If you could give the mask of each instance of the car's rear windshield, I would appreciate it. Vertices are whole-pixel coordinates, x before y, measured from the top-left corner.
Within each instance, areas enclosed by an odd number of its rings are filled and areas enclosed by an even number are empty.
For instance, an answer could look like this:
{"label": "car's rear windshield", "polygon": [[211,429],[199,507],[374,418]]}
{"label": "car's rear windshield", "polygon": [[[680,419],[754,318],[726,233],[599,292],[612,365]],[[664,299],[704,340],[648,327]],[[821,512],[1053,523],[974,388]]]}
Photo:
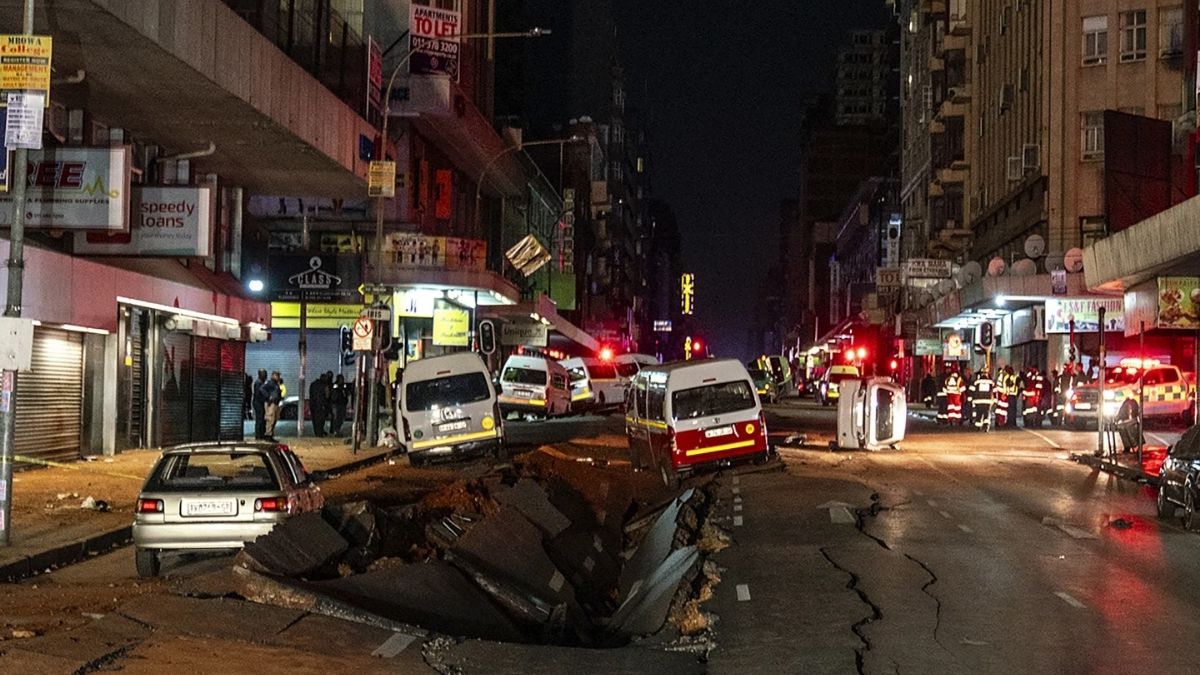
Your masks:
{"label": "car's rear windshield", "polygon": [[502,382],[543,386],[547,383],[547,372],[542,370],[537,370],[515,367],[510,367],[505,369],[502,378]]}
{"label": "car's rear windshield", "polygon": [[753,380],[762,380],[769,379],[769,375],[766,370],[758,369],[751,369],[747,371]]}
{"label": "car's rear windshield", "polygon": [[481,372],[470,372],[427,380],[410,382],[406,386],[406,408],[408,412],[427,411],[434,408],[454,407],[487,400],[491,397],[486,376]]}
{"label": "car's rear windshield", "polygon": [[280,486],[273,467],[265,455],[259,452],[214,453],[213,452],[169,454],[160,459],[147,485],[147,491],[216,491],[244,489],[279,490]]}
{"label": "car's rear windshield", "polygon": [[680,390],[672,395],[672,411],[675,419],[688,419],[730,413],[754,408],[756,404],[754,389],[748,381],[733,381]]}
{"label": "car's rear windshield", "polygon": [[583,381],[588,378],[588,372],[581,366],[568,368],[568,374],[571,382],[574,383]]}
{"label": "car's rear windshield", "polygon": [[631,377],[637,374],[640,370],[639,365],[635,362],[620,363],[616,367],[616,372],[622,377]]}
{"label": "car's rear windshield", "polygon": [[609,380],[617,378],[617,373],[615,367],[611,364],[603,363],[588,366],[592,379],[601,380]]}
{"label": "car's rear windshield", "polygon": [[1105,383],[1110,385],[1117,384],[1132,384],[1137,382],[1139,378],[1139,370],[1132,368],[1115,368],[1106,372]]}

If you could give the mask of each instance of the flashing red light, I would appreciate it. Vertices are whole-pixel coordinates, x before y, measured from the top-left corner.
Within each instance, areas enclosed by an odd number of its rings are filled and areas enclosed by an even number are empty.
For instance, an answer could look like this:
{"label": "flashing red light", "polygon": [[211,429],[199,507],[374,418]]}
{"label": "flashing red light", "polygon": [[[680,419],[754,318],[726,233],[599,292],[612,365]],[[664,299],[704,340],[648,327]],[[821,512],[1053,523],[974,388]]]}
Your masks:
{"label": "flashing red light", "polygon": [[692,347],[693,351],[700,351],[703,347],[703,342],[699,339],[694,339],[692,343]]}
{"label": "flashing red light", "polygon": [[898,360],[894,359],[892,359],[889,365],[891,370],[895,371],[896,370],[897,370],[899,365]]}
{"label": "flashing red light", "polygon": [[602,347],[599,353],[599,358],[604,361],[610,361],[614,356],[614,350],[610,347]]}
{"label": "flashing red light", "polygon": [[845,354],[845,361],[848,363],[852,363],[855,357],[853,350],[848,350]]}
{"label": "flashing red light", "polygon": [[859,347],[857,350],[857,356],[859,360],[865,359],[867,355],[867,351],[865,347]]}

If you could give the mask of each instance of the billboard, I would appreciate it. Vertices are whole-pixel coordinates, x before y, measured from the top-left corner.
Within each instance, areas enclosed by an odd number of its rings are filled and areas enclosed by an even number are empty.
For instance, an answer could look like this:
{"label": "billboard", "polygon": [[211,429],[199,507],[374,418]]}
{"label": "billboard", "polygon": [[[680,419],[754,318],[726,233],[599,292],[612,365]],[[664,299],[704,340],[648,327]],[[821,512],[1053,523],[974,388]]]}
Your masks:
{"label": "billboard", "polygon": [[438,301],[433,311],[433,345],[440,346],[465,347],[469,346],[470,318],[470,311],[443,301]]}
{"label": "billboard", "polygon": [[413,3],[410,7],[410,52],[409,72],[414,75],[446,75],[457,82],[459,73],[459,53],[460,45],[456,36],[460,34],[460,16],[458,11],[437,8]]}
{"label": "billboard", "polygon": [[[29,176],[26,207],[26,229],[45,229],[113,231],[128,232],[130,207],[130,151],[129,147],[107,148],[65,148],[61,147],[28,152]],[[12,196],[4,193],[0,198],[0,228],[11,225]]]}
{"label": "billboard", "polygon": [[429,236],[417,234],[399,233],[385,236],[384,248],[385,259],[389,265],[402,268],[435,269],[456,269],[482,271],[486,269],[487,250],[486,242],[482,240]]}
{"label": "billboard", "polygon": [[362,284],[361,259],[355,255],[345,255],[300,253],[294,254],[273,255],[269,260],[268,288],[272,301],[291,301],[303,299],[307,301],[331,303],[344,302],[361,302],[362,298],[357,289]]}
{"label": "billboard", "polygon": [[80,232],[75,234],[74,253],[84,255],[102,255],[180,257],[208,257],[211,251],[213,224],[213,206],[212,189],[208,187],[138,187],[131,189],[131,204],[132,220],[129,232]]}
{"label": "billboard", "polygon": [[1074,318],[1076,333],[1095,333],[1099,331],[1099,310],[1102,306],[1105,310],[1106,332],[1125,330],[1123,298],[1089,297],[1091,298],[1052,298],[1046,300],[1045,311],[1045,334],[1065,334],[1070,332],[1070,322]]}

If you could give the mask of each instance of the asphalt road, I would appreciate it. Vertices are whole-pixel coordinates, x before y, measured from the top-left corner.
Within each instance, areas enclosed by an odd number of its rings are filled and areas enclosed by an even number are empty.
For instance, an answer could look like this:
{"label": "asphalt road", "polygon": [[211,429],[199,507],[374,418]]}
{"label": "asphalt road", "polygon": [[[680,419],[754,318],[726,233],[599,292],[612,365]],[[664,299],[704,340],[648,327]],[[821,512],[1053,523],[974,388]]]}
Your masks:
{"label": "asphalt road", "polygon": [[[1200,538],[1171,522],[1157,521],[1151,490],[1067,461],[1066,451],[1094,448],[1096,434],[1045,429],[984,434],[913,421],[901,451],[876,453],[783,449],[786,472],[723,477],[729,522],[737,544],[717,556],[726,570],[713,609],[720,617],[721,636],[709,662],[712,672],[922,672],[1189,673],[1197,670],[1189,648],[1200,631]],[[833,411],[795,404],[776,410],[769,420],[774,434],[806,433],[813,448],[833,433]]]}
{"label": "asphalt road", "polygon": [[[780,448],[782,463],[764,471],[729,471],[718,476],[717,522],[732,535],[733,545],[715,555],[722,581],[703,609],[715,619],[706,668],[715,673],[1028,673],[1188,673],[1196,671],[1191,646],[1200,631],[1200,537],[1156,518],[1150,490],[1069,461],[1068,452],[1094,449],[1096,433],[1046,429],[978,433],[968,429],[948,429],[914,418],[899,451],[873,453],[828,450],[834,433],[834,411],[791,400],[770,410],[767,420],[776,441],[803,434],[804,446]],[[371,655],[393,638],[390,632],[228,598],[227,558],[177,561],[166,566],[166,578],[148,581],[136,577],[128,548],[0,590],[6,626],[38,636],[0,641],[0,672],[71,672],[80,667],[141,672],[171,666],[223,672],[325,672],[353,667],[364,672],[429,672],[418,645],[397,651],[390,660]],[[585,438],[610,443],[623,432],[617,415],[509,425],[510,443],[520,451],[546,444],[564,448]],[[509,660],[546,673],[552,660],[579,658],[536,647],[513,648]],[[388,466],[377,466],[352,478],[358,485],[387,484]],[[1171,443],[1180,430],[1152,429],[1151,442]],[[433,471],[470,471],[471,463]]]}

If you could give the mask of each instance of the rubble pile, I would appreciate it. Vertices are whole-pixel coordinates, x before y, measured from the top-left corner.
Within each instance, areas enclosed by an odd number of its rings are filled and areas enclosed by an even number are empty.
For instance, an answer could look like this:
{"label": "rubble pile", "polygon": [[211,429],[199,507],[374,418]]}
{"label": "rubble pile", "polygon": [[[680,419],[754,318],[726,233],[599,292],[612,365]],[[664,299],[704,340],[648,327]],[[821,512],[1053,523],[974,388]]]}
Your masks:
{"label": "rubble pile", "polygon": [[233,571],[239,592],[248,599],[384,625],[414,626],[452,636],[547,644],[608,646],[660,631],[671,612],[691,603],[706,585],[701,552],[716,535],[705,524],[713,499],[702,485],[673,496],[650,477],[531,454],[514,463],[428,493],[415,503],[382,508],[365,501],[328,506],[321,512],[294,517],[248,546],[237,556]]}

